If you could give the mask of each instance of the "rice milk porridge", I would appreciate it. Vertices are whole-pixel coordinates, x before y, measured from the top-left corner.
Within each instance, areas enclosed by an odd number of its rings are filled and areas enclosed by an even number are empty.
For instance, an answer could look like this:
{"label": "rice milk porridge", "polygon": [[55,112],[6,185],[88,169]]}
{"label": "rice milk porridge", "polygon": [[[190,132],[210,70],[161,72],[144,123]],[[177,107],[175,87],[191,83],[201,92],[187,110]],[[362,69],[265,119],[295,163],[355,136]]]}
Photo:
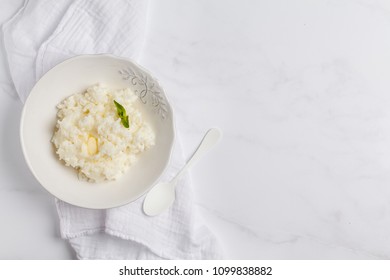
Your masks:
{"label": "rice milk porridge", "polygon": [[116,180],[128,170],[130,166],[136,162],[138,155],[155,145],[155,135],[150,125],[144,121],[141,112],[134,107],[138,98],[129,88],[113,90],[98,84],[90,87],[85,92],[75,94],[62,101],[58,106],[56,130],[52,138],[59,159],[64,161],[66,165],[75,168],[81,177],[93,182],[100,182],[108,180]]}

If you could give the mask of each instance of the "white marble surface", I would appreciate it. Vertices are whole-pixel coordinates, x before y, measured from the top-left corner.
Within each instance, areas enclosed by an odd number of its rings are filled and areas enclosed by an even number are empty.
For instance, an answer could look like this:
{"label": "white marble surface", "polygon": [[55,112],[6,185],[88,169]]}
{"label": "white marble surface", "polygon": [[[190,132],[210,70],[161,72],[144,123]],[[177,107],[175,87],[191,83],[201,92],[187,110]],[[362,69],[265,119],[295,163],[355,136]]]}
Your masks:
{"label": "white marble surface", "polygon": [[[219,238],[228,258],[235,259],[390,259],[390,3],[385,0],[305,0],[183,1],[175,0],[163,1],[151,0],[147,40],[141,63],[160,78],[175,109],[178,130],[182,137],[185,152],[189,155],[205,131],[212,126],[220,126],[224,132],[224,141],[191,171],[197,203],[205,221]],[[52,197],[41,188],[29,172],[20,150],[18,126],[22,105],[13,95],[1,46],[0,100],[0,259],[51,259],[74,258],[72,250],[59,238],[57,219]],[[1,23],[14,13],[22,1],[2,1]]]}

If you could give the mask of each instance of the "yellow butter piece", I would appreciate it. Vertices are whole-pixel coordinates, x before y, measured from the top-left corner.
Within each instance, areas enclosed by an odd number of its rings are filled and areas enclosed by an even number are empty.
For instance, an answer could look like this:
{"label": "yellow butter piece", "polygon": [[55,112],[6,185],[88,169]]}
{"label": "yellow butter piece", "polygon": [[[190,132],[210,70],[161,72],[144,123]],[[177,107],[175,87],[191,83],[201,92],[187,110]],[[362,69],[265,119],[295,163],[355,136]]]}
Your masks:
{"label": "yellow butter piece", "polygon": [[90,137],[89,138],[87,144],[87,149],[89,154],[92,155],[96,154],[98,151],[98,142],[96,138],[92,136]]}

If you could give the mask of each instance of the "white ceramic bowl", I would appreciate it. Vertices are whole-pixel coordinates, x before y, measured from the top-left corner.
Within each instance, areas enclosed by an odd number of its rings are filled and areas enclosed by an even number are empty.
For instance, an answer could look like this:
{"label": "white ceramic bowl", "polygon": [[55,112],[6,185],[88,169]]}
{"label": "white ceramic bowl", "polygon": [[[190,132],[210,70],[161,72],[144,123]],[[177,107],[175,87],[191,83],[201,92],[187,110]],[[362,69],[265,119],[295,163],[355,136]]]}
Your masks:
{"label": "white ceramic bowl", "polygon": [[[71,204],[87,208],[104,209],[123,205],[132,202],[144,194],[156,183],[168,164],[173,146],[174,138],[174,128],[172,110],[165,95],[163,90],[156,79],[151,76],[147,71],[130,60],[105,54],[76,56],[59,64],[46,73],[35,85],[26,101],[22,114],[20,128],[22,149],[27,163],[33,174],[45,189],[58,198]],[[79,179],[76,171],[72,167],[67,167],[59,159],[51,142],[56,122],[57,104],[70,95],[83,91],[88,87],[97,83],[101,83],[115,89],[130,87],[139,97],[138,107],[142,112],[144,117],[151,125],[156,135],[156,145],[139,156],[139,161],[134,165],[117,181],[98,183],[90,183]]]}

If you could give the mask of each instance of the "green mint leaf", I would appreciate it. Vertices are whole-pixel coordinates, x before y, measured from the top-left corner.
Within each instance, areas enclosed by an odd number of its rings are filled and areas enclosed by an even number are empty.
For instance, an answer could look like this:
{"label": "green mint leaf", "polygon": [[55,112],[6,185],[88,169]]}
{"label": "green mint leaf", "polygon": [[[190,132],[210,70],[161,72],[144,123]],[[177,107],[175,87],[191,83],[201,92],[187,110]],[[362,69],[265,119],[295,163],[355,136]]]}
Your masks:
{"label": "green mint leaf", "polygon": [[119,103],[114,100],[114,103],[117,109],[118,116],[121,118],[121,122],[125,128],[129,128],[129,123],[128,116],[127,116],[125,108]]}
{"label": "green mint leaf", "polygon": [[122,123],[125,128],[129,128],[129,122],[128,117],[127,115],[124,119],[123,117],[121,121]]}

